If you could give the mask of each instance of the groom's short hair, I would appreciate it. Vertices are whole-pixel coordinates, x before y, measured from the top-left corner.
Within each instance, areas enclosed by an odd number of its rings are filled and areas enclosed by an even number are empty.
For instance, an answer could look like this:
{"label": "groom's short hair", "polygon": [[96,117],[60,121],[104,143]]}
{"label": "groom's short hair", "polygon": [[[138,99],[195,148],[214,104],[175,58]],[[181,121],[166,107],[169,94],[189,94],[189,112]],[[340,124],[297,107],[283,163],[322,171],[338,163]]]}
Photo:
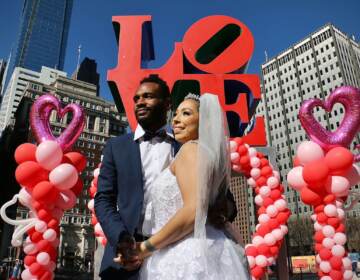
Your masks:
{"label": "groom's short hair", "polygon": [[163,99],[167,99],[170,98],[170,91],[168,86],[167,83],[156,74],[150,74],[149,76],[140,81],[140,85],[144,83],[155,83],[159,85],[161,96]]}

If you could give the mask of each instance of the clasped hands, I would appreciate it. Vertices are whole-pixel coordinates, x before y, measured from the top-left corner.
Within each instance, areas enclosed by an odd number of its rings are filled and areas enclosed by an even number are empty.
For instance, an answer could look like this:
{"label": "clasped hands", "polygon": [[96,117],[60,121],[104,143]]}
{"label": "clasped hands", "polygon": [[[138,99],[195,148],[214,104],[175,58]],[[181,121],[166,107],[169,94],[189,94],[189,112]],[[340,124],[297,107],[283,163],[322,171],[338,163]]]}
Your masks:
{"label": "clasped hands", "polygon": [[151,255],[151,252],[148,251],[142,242],[136,242],[133,237],[129,237],[124,240],[118,244],[117,249],[117,257],[112,260],[117,263],[121,265],[125,270],[130,271],[137,270],[142,264],[145,258]]}

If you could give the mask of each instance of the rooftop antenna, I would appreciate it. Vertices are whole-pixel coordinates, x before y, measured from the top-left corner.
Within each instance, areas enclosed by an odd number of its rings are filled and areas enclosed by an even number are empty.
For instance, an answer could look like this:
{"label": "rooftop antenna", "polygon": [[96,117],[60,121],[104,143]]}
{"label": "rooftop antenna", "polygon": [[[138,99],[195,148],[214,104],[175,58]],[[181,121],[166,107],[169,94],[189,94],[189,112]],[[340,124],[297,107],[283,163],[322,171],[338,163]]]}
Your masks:
{"label": "rooftop antenna", "polygon": [[265,57],[265,62],[268,62],[268,55],[266,50],[264,51]]}
{"label": "rooftop antenna", "polygon": [[77,63],[76,72],[76,77],[75,77],[77,81],[78,76],[78,73],[80,65],[80,61],[81,51],[82,48],[81,43],[78,47],[77,51],[78,51]]}

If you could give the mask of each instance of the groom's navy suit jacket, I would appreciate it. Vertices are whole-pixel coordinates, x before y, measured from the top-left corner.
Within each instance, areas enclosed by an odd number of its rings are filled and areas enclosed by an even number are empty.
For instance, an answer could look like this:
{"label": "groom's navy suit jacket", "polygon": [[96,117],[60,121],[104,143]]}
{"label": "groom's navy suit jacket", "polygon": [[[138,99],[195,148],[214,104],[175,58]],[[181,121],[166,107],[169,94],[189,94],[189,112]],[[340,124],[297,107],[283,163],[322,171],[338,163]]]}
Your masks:
{"label": "groom's navy suit jacket", "polygon": [[[95,199],[95,209],[96,215],[108,240],[105,250],[100,271],[100,276],[104,279],[137,279],[138,272],[127,272],[112,260],[116,255],[116,248],[119,241],[126,235],[133,235],[139,223],[142,210],[144,197],[142,168],[139,143],[134,140],[134,133],[128,134],[109,139],[103,151],[103,158],[98,179],[98,187]],[[173,146],[174,155],[180,147],[178,143],[174,141]]]}

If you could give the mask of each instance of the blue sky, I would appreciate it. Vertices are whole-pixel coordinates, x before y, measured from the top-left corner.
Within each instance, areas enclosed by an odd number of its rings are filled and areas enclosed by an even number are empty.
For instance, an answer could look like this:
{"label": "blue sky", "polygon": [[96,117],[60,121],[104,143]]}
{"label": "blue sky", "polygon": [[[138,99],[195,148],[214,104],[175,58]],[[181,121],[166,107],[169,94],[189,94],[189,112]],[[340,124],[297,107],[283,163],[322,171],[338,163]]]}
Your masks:
{"label": "blue sky", "polygon": [[[113,15],[152,15],[155,54],[156,60],[148,66],[158,67],[165,63],[172,52],[175,41],[181,41],[186,30],[197,20],[208,15],[221,14],[234,17],[246,24],[252,32],[255,39],[255,50],[247,73],[259,73],[261,63],[265,61],[264,50],[271,57],[298,41],[325,24],[330,22],[347,34],[354,35],[359,42],[360,38],[360,0],[341,1],[323,0],[307,0],[297,1],[274,0],[270,1],[260,0],[245,1],[237,0],[185,0],[177,1],[155,0],[74,0],[74,4],[68,41],[65,65],[65,71],[71,74],[76,66],[78,45],[82,44],[82,59],[86,56],[95,59],[98,64],[98,71],[101,76],[101,96],[111,101],[113,99],[106,83],[106,74],[107,70],[115,67],[117,59],[117,47],[111,21]],[[0,0],[0,58],[7,58],[14,43],[18,32],[18,24],[23,0]]]}

